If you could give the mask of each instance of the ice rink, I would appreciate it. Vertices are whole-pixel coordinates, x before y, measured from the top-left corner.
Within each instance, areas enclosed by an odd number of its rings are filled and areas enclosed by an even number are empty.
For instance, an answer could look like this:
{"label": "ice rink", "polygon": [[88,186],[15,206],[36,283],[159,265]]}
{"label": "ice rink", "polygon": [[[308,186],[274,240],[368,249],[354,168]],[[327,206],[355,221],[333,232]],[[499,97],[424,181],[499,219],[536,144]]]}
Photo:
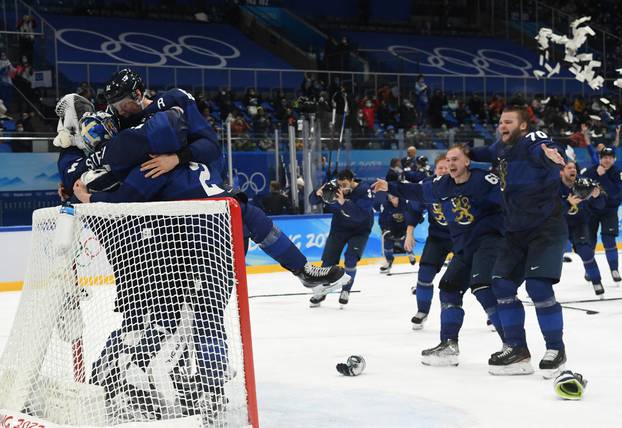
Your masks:
{"label": "ice rink", "polygon": [[[538,372],[530,376],[494,377],[487,373],[487,358],[501,347],[498,336],[486,327],[484,312],[470,293],[465,296],[465,320],[460,339],[460,363],[458,367],[426,367],[420,363],[420,351],[438,344],[439,320],[438,294],[436,290],[431,315],[423,331],[411,331],[410,319],[415,312],[415,299],[410,290],[416,279],[416,274],[380,276],[377,266],[361,266],[359,270],[349,304],[343,311],[332,293],[320,308],[308,308],[309,295],[274,295],[307,292],[290,273],[249,275],[249,287],[254,355],[260,422],[262,427],[424,427],[622,427],[622,406],[618,389],[622,384],[622,348],[620,340],[622,325],[622,300],[564,304],[565,338],[568,357],[567,368],[582,373],[589,382],[583,401],[563,401],[555,396],[552,380],[544,380]],[[564,265],[563,280],[555,287],[559,302],[595,299],[592,287],[583,280],[583,269],[578,257],[573,255],[573,262]],[[1,293],[0,298],[0,349],[5,345],[19,298],[19,293]],[[526,306],[526,326],[532,363],[536,367],[545,350],[533,307]],[[337,373],[335,365],[354,353],[365,357],[368,367],[360,377],[345,377]],[[622,287],[614,287],[603,255],[597,255],[608,299],[622,299]],[[414,270],[409,264],[394,265],[393,273]],[[526,302],[526,294],[522,287],[519,296]],[[588,309],[599,313],[586,314]]]}

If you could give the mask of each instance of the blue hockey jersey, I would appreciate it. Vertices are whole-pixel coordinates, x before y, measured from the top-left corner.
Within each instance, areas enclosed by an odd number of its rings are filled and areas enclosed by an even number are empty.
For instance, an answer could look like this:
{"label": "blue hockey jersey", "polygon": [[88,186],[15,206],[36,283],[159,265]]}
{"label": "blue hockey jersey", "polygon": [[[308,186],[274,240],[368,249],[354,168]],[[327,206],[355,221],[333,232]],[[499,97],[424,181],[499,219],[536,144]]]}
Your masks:
{"label": "blue hockey jersey", "polygon": [[597,172],[598,165],[593,166],[581,171],[582,175],[589,177],[597,181],[606,194],[606,198],[605,206],[600,208],[593,208],[595,213],[607,213],[616,212],[619,206],[622,202],[622,170],[615,165],[612,166],[600,177]]}
{"label": "blue hockey jersey", "polygon": [[[363,233],[371,231],[374,219],[373,210],[374,197],[368,184],[359,182],[358,186],[349,193],[345,195],[346,200],[343,206],[336,202],[328,204],[324,204],[327,210],[333,214],[331,224],[331,232]],[[313,191],[309,196],[310,203],[314,205],[319,205],[323,203],[322,199]]]}
{"label": "blue hockey jersey", "polygon": [[548,218],[560,211],[559,184],[560,166],[549,160],[542,149],[541,144],[559,149],[543,131],[535,131],[527,134],[513,145],[507,145],[499,141],[490,146],[476,148],[471,151],[470,156],[473,161],[491,162],[496,166],[499,176],[505,211],[505,226],[507,231],[518,231],[531,229],[541,224]]}
{"label": "blue hockey jersey", "polygon": [[[438,177],[431,181],[425,181],[418,183],[401,182],[397,183],[389,183],[390,193],[397,191],[400,196],[410,199],[415,199],[430,204],[438,204],[447,223],[449,232],[455,253],[475,250],[480,238],[485,235],[491,233],[499,234],[504,233],[502,215],[502,198],[499,183],[499,179],[496,175],[479,170],[472,170],[469,179],[464,183],[458,184],[448,175]],[[437,213],[439,219],[443,218]]]}

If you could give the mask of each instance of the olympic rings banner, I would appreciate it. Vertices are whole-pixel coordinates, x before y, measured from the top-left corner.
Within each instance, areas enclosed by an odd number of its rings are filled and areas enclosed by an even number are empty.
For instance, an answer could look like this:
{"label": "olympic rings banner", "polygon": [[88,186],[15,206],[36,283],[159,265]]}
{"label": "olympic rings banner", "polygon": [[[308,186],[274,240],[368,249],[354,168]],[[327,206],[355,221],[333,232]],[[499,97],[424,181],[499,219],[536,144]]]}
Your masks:
{"label": "olympic rings banner", "polygon": [[[405,72],[420,73],[424,75],[464,75],[472,77],[493,76],[533,77],[533,67],[539,63],[537,55],[507,40],[486,38],[463,38],[435,37],[382,33],[348,32],[345,34],[362,50],[371,49],[370,55],[394,67],[399,67]],[[573,77],[569,72],[565,71],[560,76]]]}
{"label": "olympic rings banner", "polygon": [[[71,17],[54,15],[45,16],[57,30],[58,61],[93,62],[131,65],[142,72],[149,66],[149,82],[168,82],[172,84],[172,69],[167,70],[165,66],[189,66],[197,69],[208,68],[215,69],[226,67],[291,69],[290,65],[254,43],[231,25],[219,24],[133,20],[118,18]],[[91,83],[104,83],[117,68],[91,67],[89,74]],[[85,68],[74,65],[61,67],[63,72],[71,80],[80,82],[86,79]],[[50,55],[54,55],[53,46],[49,45],[45,51]],[[196,74],[194,85],[202,84]],[[177,76],[179,82],[186,83],[182,76]],[[50,57],[49,61],[54,62],[54,58]]]}

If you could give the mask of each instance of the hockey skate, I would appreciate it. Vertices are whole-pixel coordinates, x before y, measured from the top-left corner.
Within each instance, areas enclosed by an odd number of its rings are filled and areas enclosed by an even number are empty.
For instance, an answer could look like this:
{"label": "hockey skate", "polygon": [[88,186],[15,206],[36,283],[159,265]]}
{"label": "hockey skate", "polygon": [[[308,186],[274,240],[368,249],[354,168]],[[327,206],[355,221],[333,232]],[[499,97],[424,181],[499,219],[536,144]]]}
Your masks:
{"label": "hockey skate", "polygon": [[604,288],[601,282],[593,282],[593,286],[595,294],[601,299],[605,298],[604,297]]}
{"label": "hockey skate", "polygon": [[393,262],[394,261],[388,261],[380,267],[380,273],[383,274],[390,274]]}
{"label": "hockey skate", "polygon": [[517,347],[513,348],[508,346],[502,352],[492,354],[488,362],[489,366],[489,373],[493,375],[526,375],[534,373],[533,367],[531,366],[529,350],[525,347]]}
{"label": "hockey skate", "polygon": [[459,351],[458,342],[454,340],[449,339],[443,341],[435,347],[422,351],[422,364],[430,366],[458,366],[458,361]]}
{"label": "hockey skate", "polygon": [[543,379],[551,379],[557,376],[564,368],[566,360],[566,355],[564,350],[547,349],[542,359],[539,364],[539,368],[542,372]]}
{"label": "hockey skate", "polygon": [[[613,269],[612,271],[611,269],[611,275],[614,282],[619,283],[621,280],[622,282],[622,277],[621,277],[619,272],[617,269]],[[617,285],[619,285],[618,283]]]}
{"label": "hockey skate", "polygon": [[311,308],[319,307],[326,297],[326,295],[315,296],[314,294],[314,296],[310,298],[309,305],[310,309]]}
{"label": "hockey skate", "polygon": [[342,307],[348,304],[349,300],[349,296],[350,292],[346,290],[342,290],[340,295],[339,300],[340,305],[342,305]]}
{"label": "hockey skate", "polygon": [[490,359],[495,358],[504,352],[509,348],[509,345],[503,343],[502,348],[500,351],[497,351],[492,354]]}
{"label": "hockey skate", "polygon": [[423,329],[424,325],[424,324],[427,320],[428,314],[423,312],[418,312],[411,318],[412,328],[414,330],[419,330]]}
{"label": "hockey skate", "polygon": [[346,274],[344,269],[338,266],[320,267],[307,263],[302,271],[295,273],[305,287],[312,288],[314,296],[320,296],[328,294],[331,291],[348,283],[350,276]]}
{"label": "hockey skate", "polygon": [[414,266],[416,263],[416,258],[414,254],[415,253],[409,252],[411,253],[407,253],[407,254],[410,264]]}

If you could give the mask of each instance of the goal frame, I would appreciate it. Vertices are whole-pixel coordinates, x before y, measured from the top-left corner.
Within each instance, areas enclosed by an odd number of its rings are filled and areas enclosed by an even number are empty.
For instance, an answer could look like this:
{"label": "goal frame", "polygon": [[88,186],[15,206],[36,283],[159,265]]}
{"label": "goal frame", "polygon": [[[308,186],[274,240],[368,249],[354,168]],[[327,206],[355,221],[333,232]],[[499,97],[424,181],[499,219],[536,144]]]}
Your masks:
{"label": "goal frame", "polygon": [[[236,199],[229,197],[209,198],[180,201],[170,203],[191,202],[213,202],[217,201],[226,202],[228,209],[230,225],[230,233],[220,235],[223,240],[231,240],[232,268],[237,298],[237,312],[239,324],[244,377],[243,384],[246,391],[247,426],[258,428],[259,424],[254,370],[249,302],[245,258],[245,245],[241,205]],[[79,388],[89,386],[85,382],[85,367],[83,346],[81,337],[71,342],[71,357],[73,361],[74,381]],[[53,427],[58,426],[50,421],[40,420],[36,417],[21,413],[21,407],[17,408],[11,406],[6,409],[0,409],[0,425],[10,424],[10,421],[23,421],[23,423],[30,423],[34,426],[44,426]],[[170,423],[175,423],[175,418],[146,424],[145,426]],[[75,262],[70,266],[77,278]],[[13,403],[19,405],[20,399],[15,399]],[[184,422],[180,420],[180,426],[184,426]],[[28,381],[28,377],[24,377],[23,381]],[[10,335],[14,334],[13,328]]]}

